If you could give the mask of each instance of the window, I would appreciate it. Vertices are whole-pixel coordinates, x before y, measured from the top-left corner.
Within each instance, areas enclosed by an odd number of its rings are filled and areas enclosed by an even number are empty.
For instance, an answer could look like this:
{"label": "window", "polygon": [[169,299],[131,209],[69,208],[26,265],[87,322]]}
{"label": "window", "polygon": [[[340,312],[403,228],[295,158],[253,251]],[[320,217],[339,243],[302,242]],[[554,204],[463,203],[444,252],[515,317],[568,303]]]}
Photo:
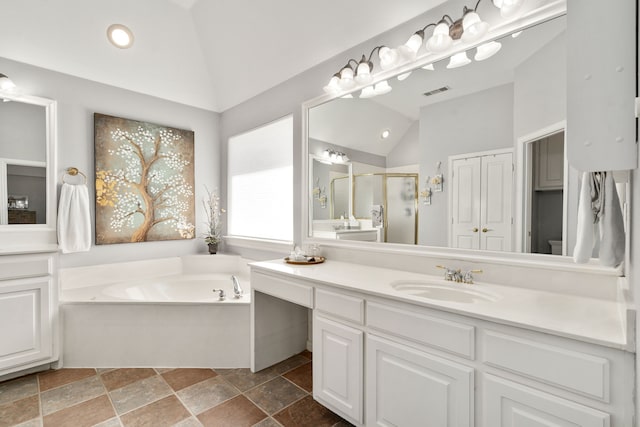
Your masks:
{"label": "window", "polygon": [[228,161],[228,233],[233,236],[288,241],[293,241],[293,119],[291,115],[284,118],[242,134],[229,138]]}

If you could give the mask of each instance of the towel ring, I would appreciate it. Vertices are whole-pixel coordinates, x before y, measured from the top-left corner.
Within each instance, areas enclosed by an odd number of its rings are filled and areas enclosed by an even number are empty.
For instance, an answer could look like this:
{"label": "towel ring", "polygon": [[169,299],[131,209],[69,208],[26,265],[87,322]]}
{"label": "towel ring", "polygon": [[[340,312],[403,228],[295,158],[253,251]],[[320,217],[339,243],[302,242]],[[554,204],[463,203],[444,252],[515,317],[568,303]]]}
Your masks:
{"label": "towel ring", "polygon": [[81,175],[84,179],[84,184],[88,183],[87,182],[87,176],[76,168],[74,167],[68,167],[62,177],[62,183],[66,183],[64,179],[66,175],[74,176]]}

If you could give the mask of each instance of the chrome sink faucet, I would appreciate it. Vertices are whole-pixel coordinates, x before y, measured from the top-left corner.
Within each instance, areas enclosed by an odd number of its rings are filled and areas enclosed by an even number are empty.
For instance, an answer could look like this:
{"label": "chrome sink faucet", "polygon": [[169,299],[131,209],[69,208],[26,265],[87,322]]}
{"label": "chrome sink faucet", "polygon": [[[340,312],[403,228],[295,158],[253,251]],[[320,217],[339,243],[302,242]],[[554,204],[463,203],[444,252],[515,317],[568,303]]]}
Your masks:
{"label": "chrome sink faucet", "polygon": [[482,273],[481,269],[470,270],[462,273],[461,269],[455,269],[440,265],[435,266],[445,270],[444,277],[445,281],[454,281],[458,283],[473,284],[474,280],[473,274]]}

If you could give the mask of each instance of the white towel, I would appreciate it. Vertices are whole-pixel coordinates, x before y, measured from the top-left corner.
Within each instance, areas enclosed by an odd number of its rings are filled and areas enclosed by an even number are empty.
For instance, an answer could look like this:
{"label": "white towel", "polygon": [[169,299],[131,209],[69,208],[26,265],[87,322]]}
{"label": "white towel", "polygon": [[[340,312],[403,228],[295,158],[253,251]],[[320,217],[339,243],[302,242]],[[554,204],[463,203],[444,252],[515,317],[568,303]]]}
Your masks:
{"label": "white towel", "polygon": [[582,176],[581,185],[579,196],[578,208],[577,229],[576,243],[573,254],[574,261],[577,263],[586,263],[591,258],[593,249],[594,239],[594,222],[591,198],[591,174],[585,171]]}
{"label": "white towel", "polygon": [[[586,263],[591,258],[595,242],[599,241],[599,260],[602,265],[613,267],[621,263],[624,259],[625,239],[623,218],[612,172],[591,173],[585,171],[582,176],[582,181],[579,198],[576,244],[573,257],[576,263]],[[594,236],[597,223],[599,234]]]}
{"label": "white towel", "polygon": [[58,211],[58,240],[59,246],[63,253],[67,253],[87,251],[91,248],[91,223],[88,190],[85,184],[74,185],[63,182],[60,197]]}
{"label": "white towel", "polygon": [[601,264],[607,266],[616,266],[624,260],[625,246],[625,233],[622,213],[613,175],[611,172],[606,172],[604,180],[604,211],[599,221],[600,241],[599,259]]}

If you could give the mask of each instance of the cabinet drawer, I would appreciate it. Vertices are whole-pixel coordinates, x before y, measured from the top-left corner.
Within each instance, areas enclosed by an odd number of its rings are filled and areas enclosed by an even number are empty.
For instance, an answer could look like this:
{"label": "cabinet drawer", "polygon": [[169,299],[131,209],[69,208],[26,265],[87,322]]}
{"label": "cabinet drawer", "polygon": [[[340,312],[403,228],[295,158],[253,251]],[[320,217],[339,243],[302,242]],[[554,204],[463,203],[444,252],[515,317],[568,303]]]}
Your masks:
{"label": "cabinet drawer", "polygon": [[574,351],[492,331],[484,331],[484,363],[517,373],[546,383],[564,388],[602,401],[609,402],[609,382],[610,362],[606,359]]}
{"label": "cabinet drawer", "polygon": [[469,325],[457,323],[423,314],[375,303],[369,302],[367,306],[367,323],[370,327],[419,342],[425,345],[449,352],[462,357],[473,360],[475,356],[475,347],[474,342],[475,328]]}
{"label": "cabinet drawer", "polygon": [[535,389],[491,375],[485,375],[483,391],[483,426],[562,426],[605,427],[610,425],[610,415],[595,409],[545,393]]}
{"label": "cabinet drawer", "polygon": [[268,275],[256,272],[251,272],[251,286],[253,290],[259,291],[281,299],[295,303],[309,308],[313,308],[313,287],[305,284],[282,278]]}
{"label": "cabinet drawer", "polygon": [[364,300],[361,298],[355,297],[321,289],[316,289],[316,309],[335,316],[360,324],[364,324]]}
{"label": "cabinet drawer", "polygon": [[52,267],[51,256],[47,255],[22,255],[18,256],[4,256],[0,257],[0,280],[16,279],[41,276],[52,274]]}

